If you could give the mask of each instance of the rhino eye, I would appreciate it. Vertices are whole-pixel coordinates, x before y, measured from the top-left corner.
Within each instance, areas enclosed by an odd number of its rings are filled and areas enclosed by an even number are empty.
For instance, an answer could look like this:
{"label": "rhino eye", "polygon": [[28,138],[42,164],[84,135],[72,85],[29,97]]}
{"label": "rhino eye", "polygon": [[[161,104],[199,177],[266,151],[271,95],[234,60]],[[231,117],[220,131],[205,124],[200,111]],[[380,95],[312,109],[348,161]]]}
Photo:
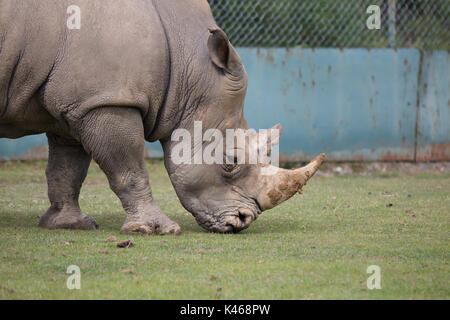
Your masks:
{"label": "rhino eye", "polygon": [[236,166],[236,164],[224,164],[223,166],[224,170],[228,172],[232,172]]}
{"label": "rhino eye", "polygon": [[238,166],[238,158],[235,156],[226,156],[225,159],[223,166],[222,165],[224,172],[225,170],[226,175],[230,175],[230,174],[234,173],[234,172]]}

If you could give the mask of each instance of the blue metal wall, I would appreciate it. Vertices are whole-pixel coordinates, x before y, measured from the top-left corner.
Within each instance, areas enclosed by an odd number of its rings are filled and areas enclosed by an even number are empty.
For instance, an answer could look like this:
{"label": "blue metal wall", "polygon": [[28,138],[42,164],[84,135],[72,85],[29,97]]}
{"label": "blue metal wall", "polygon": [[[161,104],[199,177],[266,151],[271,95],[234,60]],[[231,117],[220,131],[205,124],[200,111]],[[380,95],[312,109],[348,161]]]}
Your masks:
{"label": "blue metal wall", "polygon": [[435,51],[433,52],[425,52],[422,67],[420,93],[420,105],[418,116],[417,149],[417,160],[422,161],[429,159],[438,160],[450,160],[450,76],[450,58],[447,51]]}
{"label": "blue metal wall", "polygon": [[0,138],[0,160],[21,159],[43,159],[47,157],[47,146],[46,148],[47,141],[45,135],[37,135],[33,136],[29,136],[18,139],[8,139]]}
{"label": "blue metal wall", "polygon": [[[445,51],[421,52],[416,49],[342,49],[294,49],[274,48],[270,49],[238,48],[249,77],[249,85],[246,100],[245,115],[250,127],[257,129],[270,127],[280,122],[284,129],[280,145],[281,160],[305,160],[319,153],[326,152],[331,160],[417,160],[421,161],[436,160],[450,160],[450,144],[449,53]],[[45,143],[45,136],[33,136],[16,140],[0,139],[0,158],[29,158],[46,156],[42,147]],[[151,156],[158,157],[162,155],[160,144],[147,144]]]}
{"label": "blue metal wall", "polygon": [[245,49],[240,51],[250,75],[246,112],[250,126],[267,127],[278,121],[283,125],[284,129],[279,150],[291,159],[301,160],[325,151],[330,159],[346,160],[351,159],[382,159],[389,154],[395,154],[398,159],[413,159],[414,152],[415,127],[419,54],[417,50],[403,50],[395,51],[387,49],[376,50],[354,49],[350,50],[328,49],[300,49],[296,50],[274,49],[265,50]]}

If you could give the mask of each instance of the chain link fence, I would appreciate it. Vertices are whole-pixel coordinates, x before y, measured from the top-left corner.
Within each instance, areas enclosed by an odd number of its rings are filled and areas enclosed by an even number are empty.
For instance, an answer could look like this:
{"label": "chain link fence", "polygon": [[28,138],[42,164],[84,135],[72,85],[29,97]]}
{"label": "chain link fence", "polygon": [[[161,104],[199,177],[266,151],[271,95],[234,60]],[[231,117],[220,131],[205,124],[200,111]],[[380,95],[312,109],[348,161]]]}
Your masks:
{"label": "chain link fence", "polygon": [[[409,47],[427,49],[450,49],[450,0],[209,0],[214,15],[219,26],[224,29],[235,46],[250,47],[360,47],[370,48],[383,47]],[[366,22],[371,14],[365,12],[370,5],[376,5],[380,7],[381,20],[380,29],[368,29]]]}

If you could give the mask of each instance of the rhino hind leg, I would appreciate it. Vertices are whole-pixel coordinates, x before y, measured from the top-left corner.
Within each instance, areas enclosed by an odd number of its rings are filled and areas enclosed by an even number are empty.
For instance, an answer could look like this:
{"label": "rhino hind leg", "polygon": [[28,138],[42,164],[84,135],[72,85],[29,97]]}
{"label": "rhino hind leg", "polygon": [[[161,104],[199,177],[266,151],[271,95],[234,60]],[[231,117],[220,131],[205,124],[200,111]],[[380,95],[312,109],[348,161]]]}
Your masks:
{"label": "rhino hind leg", "polygon": [[122,107],[102,107],[89,112],[83,119],[78,130],[84,147],[92,156],[106,175],[111,188],[119,198],[127,214],[125,222],[121,229],[121,233],[150,234],[177,234],[182,233],[179,225],[168,218],[154,202],[144,159],[144,131],[142,117],[138,109]]}
{"label": "rhino hind leg", "polygon": [[91,159],[80,144],[75,141],[71,141],[51,134],[47,134],[49,147],[49,159],[46,172],[48,187],[48,195],[50,200],[51,206],[40,220],[39,225],[41,227],[51,229],[78,229],[89,230],[98,228],[98,225],[94,218],[88,216],[81,212],[78,201],[81,186],[86,176]]}

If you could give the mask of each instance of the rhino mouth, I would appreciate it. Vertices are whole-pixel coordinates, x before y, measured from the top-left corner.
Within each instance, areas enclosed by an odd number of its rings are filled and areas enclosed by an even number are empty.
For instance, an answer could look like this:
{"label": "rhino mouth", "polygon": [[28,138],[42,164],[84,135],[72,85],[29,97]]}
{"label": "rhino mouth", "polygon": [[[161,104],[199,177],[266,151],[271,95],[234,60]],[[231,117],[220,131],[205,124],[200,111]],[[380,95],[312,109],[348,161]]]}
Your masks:
{"label": "rhino mouth", "polygon": [[[197,223],[204,229],[210,232],[217,233],[237,233],[249,227],[252,222],[254,222],[263,211],[259,202],[255,197],[241,196],[239,200],[235,199],[223,199],[220,201],[216,201],[208,209],[207,205],[200,209],[198,205],[200,201],[190,206],[184,207],[189,211],[192,213]],[[188,210],[196,208],[197,210]]]}
{"label": "rhino mouth", "polygon": [[219,225],[215,225],[210,230],[217,233],[237,233],[249,227],[251,223],[257,219],[259,215],[262,211],[257,201],[255,200],[254,208],[251,209],[246,207],[239,208],[238,210],[231,212],[225,212],[220,215],[222,221]]}

